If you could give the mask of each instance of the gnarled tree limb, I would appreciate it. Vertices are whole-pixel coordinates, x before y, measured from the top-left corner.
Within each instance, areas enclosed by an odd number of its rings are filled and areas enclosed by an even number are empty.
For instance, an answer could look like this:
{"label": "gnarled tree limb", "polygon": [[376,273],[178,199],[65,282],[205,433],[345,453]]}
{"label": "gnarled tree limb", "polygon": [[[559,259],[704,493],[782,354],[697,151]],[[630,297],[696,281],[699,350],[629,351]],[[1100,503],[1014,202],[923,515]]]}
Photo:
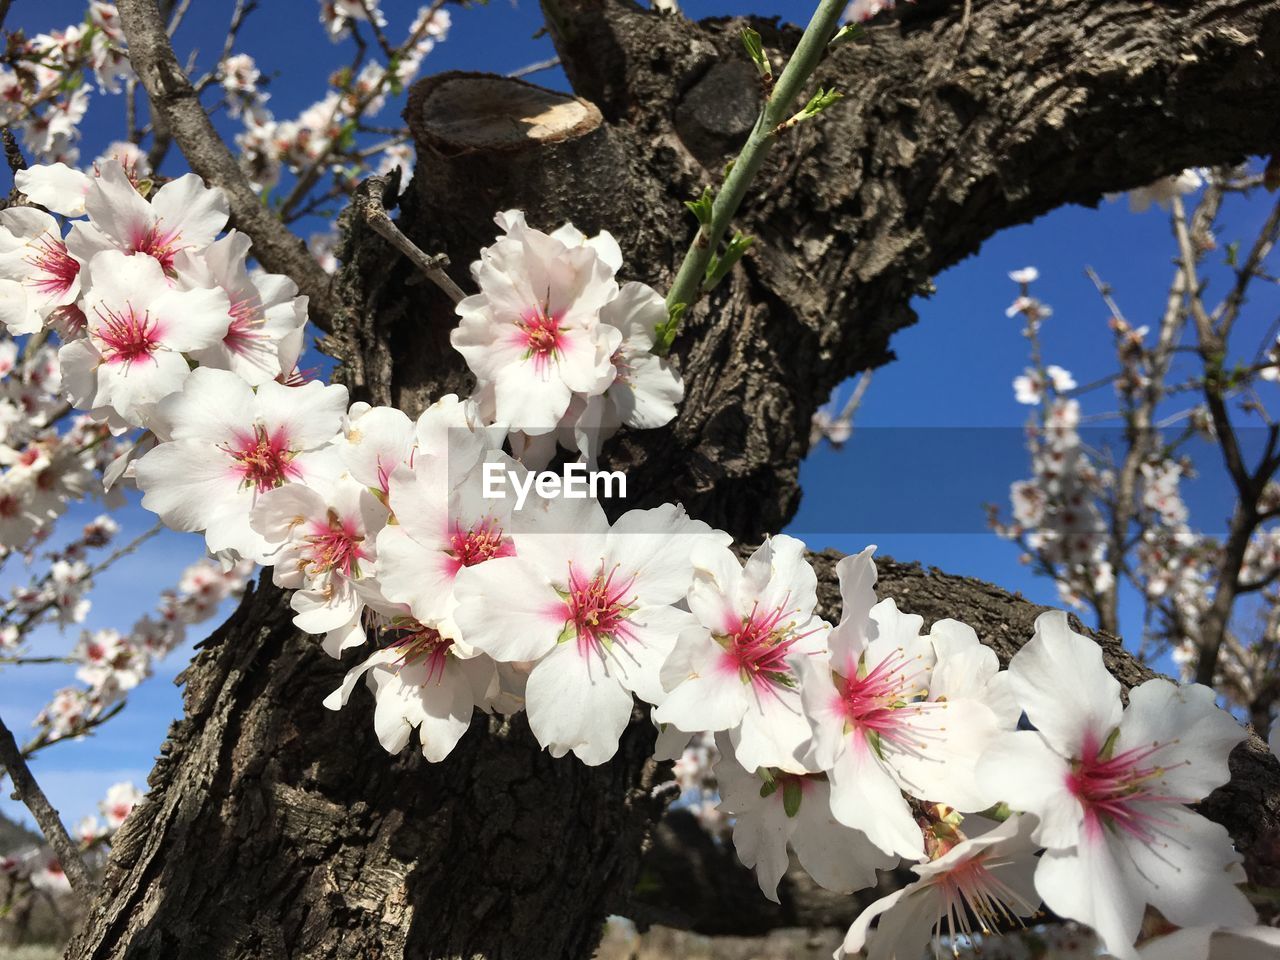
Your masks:
{"label": "gnarled tree limb", "polygon": [[[760,240],[741,266],[689,320],[675,350],[689,388],[679,419],[665,430],[618,436],[605,457],[629,471],[634,503],[682,500],[691,512],[747,541],[781,528],[798,503],[797,477],[813,411],[844,376],[887,361],[889,335],[914,320],[909,301],[937,271],[974,251],[994,231],[1068,202],[1087,202],[1181,168],[1271,150],[1280,134],[1280,0],[1201,0],[1195,3],[1082,0],[976,3],[965,31],[960,3],[924,2],[871,31],[870,43],[835,54],[814,82],[844,89],[846,100],[777,146],[737,225]],[[595,769],[539,754],[521,718],[504,725],[479,718],[448,762],[432,766],[410,751],[389,762],[374,738],[366,694],[335,716],[318,705],[343,672],[289,625],[284,597],[267,587],[254,593],[187,672],[187,718],[174,728],[143,816],[126,822],[95,914],[71,958],[496,957],[588,956],[604,914],[630,897],[644,837],[664,804],[651,793],[662,772],[646,761],[653,730],[639,711],[614,762]],[[580,99],[561,97],[551,115],[574,120],[549,130],[543,116],[512,117],[512,103],[559,97],[498,78],[431,77],[413,90],[407,114],[420,157],[397,224],[415,245],[467,265],[494,238],[493,211],[520,206],[533,226],[613,231],[627,257],[623,277],[667,283],[694,228],[680,213],[745,136],[758,111],[758,87],[737,39],[740,21],[698,23],[651,14],[628,0],[543,0],[558,49]],[[448,390],[470,391],[471,382],[447,338],[456,321],[450,301],[356,217],[350,217],[337,293],[352,309],[352,355],[340,373],[357,397],[416,412]],[[1036,608],[994,587],[881,563],[884,590],[909,610],[967,620],[1006,657],[1029,633]],[[1203,806],[1231,829],[1261,883],[1280,857],[1259,831],[1276,827],[1278,766],[1250,741],[1233,756],[1234,781]],[[1126,685],[1147,676],[1108,639],[1109,666]],[[768,45],[785,51],[798,32],[757,21]],[[446,83],[468,112],[433,113],[429,105]]]}

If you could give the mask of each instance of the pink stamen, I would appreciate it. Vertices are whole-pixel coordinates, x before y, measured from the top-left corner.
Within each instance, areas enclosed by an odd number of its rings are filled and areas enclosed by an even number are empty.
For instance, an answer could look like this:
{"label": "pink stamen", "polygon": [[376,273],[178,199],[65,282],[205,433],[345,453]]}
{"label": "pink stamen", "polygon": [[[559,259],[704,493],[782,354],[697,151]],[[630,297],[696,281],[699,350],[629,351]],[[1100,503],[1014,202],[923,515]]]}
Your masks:
{"label": "pink stamen", "polygon": [[631,593],[634,577],[616,577],[617,567],[605,573],[603,564],[598,572],[589,577],[571,565],[567,595],[563,598],[566,629],[572,628],[576,633],[579,651],[584,654],[619,641],[633,640],[635,635],[628,621],[635,599]]}
{"label": "pink stamen", "polygon": [[223,343],[227,350],[236,355],[246,355],[258,348],[267,338],[261,329],[265,319],[262,314],[260,303],[257,297],[251,296],[241,300],[232,302],[229,310],[230,322]]}
{"label": "pink stamen", "polygon": [[94,308],[101,324],[94,333],[103,346],[101,352],[105,363],[121,363],[127,366],[138,360],[147,359],[159,348],[161,332],[159,322],[151,317],[148,310],[138,314],[129,303],[118,313],[104,306]]}
{"label": "pink stamen", "polygon": [[551,313],[546,306],[528,309],[516,323],[519,332],[516,337],[526,348],[526,359],[532,359],[536,371],[540,374],[545,373],[549,364],[558,358],[566,343],[565,336],[560,329],[561,315]]}
{"label": "pink stamen", "polygon": [[402,668],[416,662],[425,661],[427,665],[427,683],[438,682],[442,679],[447,657],[454,643],[452,639],[441,636],[436,629],[426,626],[415,620],[403,620],[386,629],[394,638],[388,647],[401,653],[397,666]]}
{"label": "pink stamen", "polygon": [[771,611],[760,610],[758,603],[753,605],[751,613],[730,627],[728,634],[715,638],[724,647],[727,661],[737,669],[743,682],[749,682],[759,691],[770,691],[777,686],[794,686],[796,681],[793,670],[787,659],[793,645],[814,631],[803,634],[797,633],[792,619],[800,611],[787,609],[785,603]]}
{"label": "pink stamen", "polygon": [[288,438],[282,428],[270,435],[263,425],[255,425],[252,435],[241,439],[238,448],[226,449],[235,462],[234,470],[241,476],[244,484],[255,487],[259,493],[281,486],[286,480],[299,476],[301,471],[292,463],[297,453],[288,447]]}
{"label": "pink stamen", "polygon": [[497,557],[507,557],[515,554],[514,543],[506,536],[495,518],[487,516],[468,528],[464,528],[459,520],[452,521],[449,537],[449,553],[454,563],[453,574],[463,567],[469,567]]}
{"label": "pink stamen", "polygon": [[1154,788],[1168,768],[1146,764],[1148,760],[1168,744],[1155,743],[1148,747],[1132,748],[1107,757],[1106,745],[1098,743],[1097,737],[1091,734],[1085,738],[1080,758],[1073,761],[1066,777],[1066,786],[1084,808],[1086,830],[1095,837],[1103,825],[1115,827],[1146,843],[1154,841],[1159,827],[1168,825],[1155,817],[1144,805],[1166,803],[1189,803],[1188,799],[1159,794]]}
{"label": "pink stamen", "polygon": [[39,272],[29,280],[43,296],[58,296],[68,293],[80,270],[80,263],[69,255],[64,242],[45,234],[31,245],[31,252],[25,260]]}
{"label": "pink stamen", "polygon": [[353,520],[341,518],[334,510],[329,509],[325,521],[312,521],[311,532],[305,538],[311,549],[311,559],[306,565],[310,574],[314,576],[336,570],[347,577],[358,574],[358,562],[369,557],[363,548],[364,538],[358,531]]}
{"label": "pink stamen", "polygon": [[905,742],[907,726],[900,709],[914,701],[926,691],[919,681],[925,671],[923,667],[913,672],[907,673],[911,663],[901,649],[896,649],[864,674],[859,670],[854,670],[845,678],[836,677],[841,709],[849,725],[866,733],[874,733],[887,740]]}
{"label": "pink stamen", "polygon": [[181,248],[181,233],[166,231],[161,228],[161,222],[158,220],[143,231],[134,235],[131,245],[133,252],[151,256],[159,261],[166,274],[172,274],[174,267],[174,259]]}

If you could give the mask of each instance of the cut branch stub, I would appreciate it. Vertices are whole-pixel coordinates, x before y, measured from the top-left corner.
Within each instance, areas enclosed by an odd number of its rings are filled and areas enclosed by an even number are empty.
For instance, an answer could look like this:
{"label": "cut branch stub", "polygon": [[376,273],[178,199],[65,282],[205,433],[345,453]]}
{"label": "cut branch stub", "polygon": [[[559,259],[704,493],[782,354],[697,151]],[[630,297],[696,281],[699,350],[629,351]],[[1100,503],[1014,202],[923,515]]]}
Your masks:
{"label": "cut branch stub", "polygon": [[528,149],[572,140],[592,133],[604,123],[600,111],[588,101],[551,91],[517,79],[457,72],[438,75],[415,86],[405,115],[418,145],[429,145],[444,155]]}
{"label": "cut branch stub", "polygon": [[[639,164],[640,151],[628,131],[608,125],[597,108],[585,100],[514,79],[485,74],[451,72],[424,79],[413,87],[404,113],[419,152],[415,175],[401,203],[400,229],[422,249],[449,256],[452,276],[469,294],[474,289],[465,279],[465,270],[497,236],[494,214],[514,207],[523,211],[532,226],[550,231],[570,221],[589,235],[609,229],[623,246],[627,277],[652,281],[652,273],[665,274],[675,260],[675,241],[659,225],[671,208],[659,185]],[[469,393],[473,384],[459,356],[448,347],[448,335],[458,320],[443,296],[425,299],[393,282],[387,285],[393,363],[391,401],[412,415],[447,391]],[[385,268],[365,261],[349,269],[350,279],[366,292],[374,288],[367,271],[385,275]]]}

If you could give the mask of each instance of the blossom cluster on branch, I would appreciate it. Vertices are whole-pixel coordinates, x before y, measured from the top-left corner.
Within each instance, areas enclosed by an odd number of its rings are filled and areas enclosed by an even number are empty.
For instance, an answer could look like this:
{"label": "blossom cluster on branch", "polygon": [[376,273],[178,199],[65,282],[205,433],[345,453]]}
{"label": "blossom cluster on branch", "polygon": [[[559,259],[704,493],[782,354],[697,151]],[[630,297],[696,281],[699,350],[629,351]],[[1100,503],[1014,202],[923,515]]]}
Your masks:
{"label": "blossom cluster on branch", "polygon": [[[276,117],[268,106],[272,76],[247,53],[234,51],[239,32],[258,4],[237,4],[219,56],[193,84],[197,95],[218,94],[220,99],[206,98],[210,114],[221,111],[244,124],[235,138],[246,174],[288,221],[324,211],[368,175],[413,167],[404,126],[387,126],[381,115],[391,96],[401,94],[418,75],[429,52],[447,37],[452,20],[443,0],[435,0],[419,8],[395,45],[386,36],[387,21],[376,0],[319,0],[319,28],[335,43],[354,39],[351,62],[331,74],[326,94],[293,118]],[[92,167],[114,158],[126,166],[135,180],[148,177],[169,153],[169,134],[138,115],[135,101],[138,82],[128,58],[127,45],[115,5],[104,0],[88,0],[84,21],[28,37],[21,31],[10,32],[0,58],[0,123],[19,132],[27,154],[43,162],[81,163],[80,131],[95,95],[118,97],[125,121],[119,138],[97,157]],[[179,4],[170,23],[171,36],[180,28],[188,5]],[[287,193],[272,197],[285,169],[293,175]]]}
{"label": "blossom cluster on branch", "polygon": [[133,76],[115,4],[91,0],[83,23],[27,38],[20,32],[9,34],[5,51],[0,56],[0,122],[21,131],[25,147],[40,160],[74,163],[79,155],[79,127],[91,101],[87,78],[92,77],[100,91],[120,93],[122,80]]}
{"label": "blossom cluster on branch", "polygon": [[[241,562],[224,569],[223,565],[205,558],[185,568],[176,586],[163,591],[154,613],[142,615],[127,633],[109,628],[83,632],[69,659],[77,665],[76,677],[84,686],[61,688],[36,718],[37,734],[27,750],[40,749],[62,739],[77,737],[99,724],[137,685],[150,676],[156,664],[186,640],[186,628],[212,618],[224,600],[240,596],[254,568],[252,563]],[[91,586],[87,578],[76,586],[83,591]],[[80,607],[87,607],[89,601],[80,599]],[[20,652],[14,658],[22,662]]]}
{"label": "blossom cluster on branch", "polygon": [[[800,540],[774,535],[742,561],[728,536],[669,504],[610,517],[598,498],[557,496],[537,480],[560,444],[592,465],[611,431],[661,426],[675,416],[683,384],[654,347],[667,314],[661,296],[640,282],[618,283],[622,249],[608,233],[589,238],[569,225],[543,233],[513,210],[496,217],[501,233],[471,269],[477,292],[459,302],[453,342],[477,379],[473,397],[442,396],[414,421],[396,409],[349,403],[345,387],[306,380],[295,370],[306,307],[288,280],[249,271],[249,241],[225,227],[226,202],[191,174],[157,188],[108,161],[92,177],[41,166],[19,175],[27,196],[73,220],[66,235],[48,214],[20,209],[28,272],[15,278],[30,300],[18,322],[58,336],[65,394],[112,435],[146,431],[117,471],[171,528],[203,533],[210,552],[228,564],[262,562],[291,594],[296,624],[333,657],[366,648],[325,706],[341,710],[362,684],[372,691],[374,731],[391,754],[415,738],[429,761],[443,761],[467,732],[475,712],[526,713],[531,733],[547,751],[593,765],[611,760],[638,704],[652,712],[659,758],[676,759],[696,737],[719,748],[713,776],[740,856],[772,897],[791,848],[816,882],[839,892],[860,889],[905,860],[919,879],[869,908],[850,929],[844,951],[904,956],[941,935],[1003,930],[1049,910],[1093,927],[1113,956],[1132,959],[1149,907],[1182,932],[1250,929],[1257,915],[1238,885],[1245,875],[1226,831],[1190,808],[1229,777],[1226,756],[1247,734],[1205,687],[1154,680],[1130,691],[1127,708],[1095,642],[1073,631],[1064,613],[1047,613],[1005,671],[972,629],[955,619],[932,624],[876,595],[872,547],[838,564],[843,609],[836,625],[817,614],[817,579]],[[495,468],[528,495],[517,498],[492,491]]]}
{"label": "blossom cluster on branch", "polygon": [[[260,70],[248,54],[235,54],[220,64],[221,82],[232,115],[242,117],[245,130],[235,138],[242,151],[242,163],[255,184],[267,190],[277,183],[283,167],[313,183],[326,173],[332,175],[336,185],[349,192],[368,173],[384,173],[399,165],[407,175],[412,166],[412,154],[399,132],[372,144],[357,143],[356,134],[365,130],[369,118],[381,113],[389,94],[402,92],[417,76],[428,53],[449,34],[450,15],[439,2],[421,8],[409,26],[404,40],[396,47],[385,46],[386,63],[367,58],[365,47],[359,48],[355,62],[332,75],[332,89],[293,119],[277,119],[265,105],[270,96],[262,87]],[[335,42],[351,35],[353,23],[362,22],[377,28],[379,37],[387,22],[376,4],[357,2],[321,2],[321,20],[327,33]]]}
{"label": "blossom cluster on branch", "polygon": [[[1173,281],[1158,321],[1143,326],[1127,320],[1104,280],[1087,271],[1110,314],[1108,325],[1114,356],[1112,372],[1081,387],[1071,372],[1045,360],[1040,332],[1053,311],[1030,292],[1039,272],[1032,266],[1009,274],[1020,292],[1006,313],[1023,320],[1032,364],[1013,383],[1015,401],[1033,407],[1026,431],[1033,476],[1011,485],[1009,520],[989,507],[994,532],[1021,545],[1025,561],[1053,579],[1064,602],[1093,611],[1104,630],[1118,632],[1119,590],[1133,587],[1144,602],[1142,657],[1169,653],[1186,676],[1208,680],[1261,729],[1271,722],[1280,689],[1280,603],[1273,585],[1280,575],[1280,494],[1274,436],[1254,465],[1242,433],[1256,417],[1255,433],[1275,433],[1266,406],[1268,383],[1280,377],[1272,327],[1251,362],[1227,360],[1228,339],[1251,286],[1272,282],[1264,263],[1276,240],[1276,220],[1268,220],[1245,255],[1234,242],[1226,247],[1223,267],[1230,271],[1228,293],[1217,306],[1206,305],[1200,263],[1219,249],[1214,223],[1224,197],[1258,189],[1267,179],[1245,168],[1186,171],[1130,193],[1130,207],[1138,213],[1157,207],[1168,213],[1179,248]],[[1236,501],[1223,536],[1197,531],[1183,493],[1183,484],[1194,479],[1220,455]],[[1082,428],[1081,401],[1088,392],[1110,385],[1119,408],[1089,415],[1092,420],[1119,424],[1087,435]],[[1249,623],[1242,599],[1257,596],[1258,619]],[[1209,459],[1192,459],[1191,444],[1209,444]]]}
{"label": "blossom cluster on branch", "polygon": [[[8,882],[7,905],[9,909],[34,893],[56,896],[71,891],[71,885],[55,853],[45,845],[31,844],[12,849],[0,855],[0,877]],[[114,836],[144,795],[130,781],[112,784],[97,805],[99,814],[86,816],[75,825],[74,838],[82,855],[88,855],[100,862],[105,862],[105,855]]]}

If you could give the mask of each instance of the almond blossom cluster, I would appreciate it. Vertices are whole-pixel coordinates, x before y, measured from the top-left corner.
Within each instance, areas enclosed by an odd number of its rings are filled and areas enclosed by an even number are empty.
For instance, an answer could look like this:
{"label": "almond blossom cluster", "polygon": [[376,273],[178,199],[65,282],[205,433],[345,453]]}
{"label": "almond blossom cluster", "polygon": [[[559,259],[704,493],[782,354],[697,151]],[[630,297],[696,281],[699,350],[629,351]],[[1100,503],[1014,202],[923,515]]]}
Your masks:
{"label": "almond blossom cluster", "polygon": [[[19,903],[33,892],[49,895],[69,894],[71,886],[54,852],[43,844],[19,847],[0,855],[0,877],[8,881],[7,902],[10,906]],[[97,805],[99,813],[87,815],[76,823],[72,836],[82,854],[103,861],[112,839],[134,808],[142,799],[144,793],[129,782],[120,782],[112,785]]]}
{"label": "almond blossom cluster", "polygon": [[1008,311],[1010,316],[1022,316],[1026,324],[1024,333],[1033,345],[1034,364],[1012,382],[1016,401],[1036,408],[1025,429],[1034,476],[1011,486],[1012,523],[1002,523],[992,512],[991,525],[998,535],[1022,544],[1027,556],[1054,572],[1062,601],[1075,605],[1106,590],[1115,578],[1107,552],[1106,525],[1097,503],[1114,483],[1110,472],[1098,469],[1080,434],[1080,403],[1069,394],[1077,385],[1069,370],[1039,361],[1038,336],[1040,325],[1052,312],[1030,295],[1029,286],[1039,275],[1033,267],[1009,274],[1020,287],[1020,294]]}
{"label": "almond blossom cluster", "polygon": [[74,163],[78,157],[79,126],[88,108],[92,92],[84,80],[92,76],[100,91],[119,93],[122,79],[134,76],[126,52],[124,36],[114,3],[90,0],[84,22],[28,38],[19,33],[10,35],[6,66],[0,66],[0,120],[4,125],[21,131],[24,147],[39,160]]}
{"label": "almond blossom cluster", "polygon": [[[35,719],[37,730],[33,743],[42,747],[63,739],[76,737],[97,724],[123,702],[125,695],[153,673],[154,665],[186,641],[186,627],[206,621],[215,615],[223,601],[241,595],[253,571],[252,563],[242,562],[226,568],[206,558],[185,568],[176,586],[163,592],[155,610],[139,618],[127,633],[108,628],[83,632],[70,657],[77,666],[76,677],[84,686],[60,688]],[[89,601],[82,596],[92,584],[87,572],[77,589],[78,619],[83,619]]]}
{"label": "almond blossom cluster", "polygon": [[[53,532],[55,521],[67,511],[68,503],[102,491],[93,474],[116,455],[116,444],[107,432],[85,415],[74,415],[63,394],[57,349],[40,338],[29,338],[21,345],[0,333],[0,559],[13,554],[29,554]],[[8,210],[0,213],[0,245],[4,244],[3,219]],[[0,301],[5,293],[5,281],[0,280]]]}
{"label": "almond blossom cluster", "polygon": [[482,252],[471,273],[480,292],[457,305],[461,321],[450,339],[477,378],[477,398],[486,417],[506,427],[527,466],[542,467],[554,456],[557,442],[594,464],[600,445],[625,425],[639,430],[660,427],[673,419],[683,394],[683,382],[668,362],[654,353],[657,327],[668,317],[662,295],[640,282],[617,283],[616,274],[623,264],[619,244],[606,231],[590,239],[569,224],[550,234],[531,229],[517,210],[497,216],[504,235]]}
{"label": "almond blossom cluster", "polygon": [[[248,54],[229,56],[219,67],[232,115],[242,117],[246,128],[235,139],[242,152],[241,162],[255,184],[265,189],[278,183],[283,168],[313,181],[327,172],[350,190],[368,171],[385,172],[398,165],[408,174],[413,156],[400,137],[370,147],[355,138],[366,121],[381,111],[389,95],[405,89],[416,78],[427,55],[447,36],[451,24],[450,13],[437,4],[420,8],[404,40],[386,65],[370,58],[353,69],[345,69],[334,74],[332,89],[293,119],[277,119],[265,105],[268,95],[260,88],[260,70]],[[329,37],[336,42],[348,36],[357,21],[383,29],[387,23],[377,4],[352,0],[321,0],[321,20]]]}
{"label": "almond blossom cluster", "polygon": [[[1047,613],[1006,670],[973,629],[955,619],[931,623],[877,594],[873,547],[838,563],[842,608],[834,624],[818,606],[817,575],[800,540],[779,534],[748,554],[673,503],[611,516],[596,498],[555,496],[533,478],[562,446],[593,465],[611,433],[670,422],[684,391],[677,372],[652,350],[664,298],[640,282],[619,283],[622,248],[607,232],[590,238],[569,225],[543,233],[514,210],[496,217],[501,233],[471,268],[477,292],[458,303],[453,343],[476,376],[474,395],[441,397],[416,416],[349,400],[346,389],[295,376],[305,306],[287,280],[248,272],[249,243],[225,227],[225,200],[190,174],[152,190],[109,162],[92,177],[37,167],[18,184],[79,217],[68,234],[32,220],[25,325],[58,334],[64,388],[72,403],[112,434],[147,433],[120,472],[170,528],[198,533],[235,578],[259,562],[290,595],[295,625],[350,669],[325,706],[370,708],[377,740],[391,754],[413,742],[432,763],[458,747],[476,713],[525,714],[532,736],[552,754],[599,766],[613,758],[638,706],[650,713],[660,759],[715,741],[714,781],[740,857],[774,899],[791,850],[817,883],[843,893],[875,885],[878,873],[907,863],[919,879],[869,908],[851,927],[843,951],[907,957],[940,938],[1003,930],[1049,911],[1094,927],[1113,956],[1130,960],[1148,905],[1182,929],[1246,928],[1257,920],[1238,886],[1244,875],[1227,833],[1190,808],[1228,778],[1226,755],[1246,734],[1206,688],[1153,680],[1132,691],[1126,709],[1097,644],[1072,630],[1064,613]],[[1042,454],[1058,497],[1040,512],[1070,509],[1086,481],[1063,375],[1044,375],[1039,390],[1061,422]],[[123,689],[133,680],[145,627],[128,636],[91,634],[81,644],[84,678]],[[1064,552],[1094,533],[1092,522],[1060,516]],[[236,590],[207,566],[187,594]],[[531,496],[492,491],[494,468]],[[84,322],[55,328],[54,311],[78,311]],[[1169,477],[1151,477],[1152,498],[1168,493]]]}
{"label": "almond blossom cluster", "polygon": [[[1170,422],[1186,421],[1180,436],[1166,442],[1158,428],[1133,429],[1131,444],[1146,444],[1128,482],[1112,451],[1087,443],[1080,432],[1081,411],[1075,378],[1065,368],[1042,362],[1038,332],[1051,311],[1029,293],[1039,271],[1032,266],[1009,274],[1021,293],[1007,313],[1024,319],[1033,362],[1012,384],[1016,401],[1035,407],[1025,432],[1034,475],[1010,486],[1011,518],[1003,521],[994,507],[988,509],[993,531],[1023,547],[1024,559],[1054,579],[1063,603],[1100,610],[1113,600],[1119,570],[1126,583],[1138,590],[1146,605],[1144,652],[1168,652],[1186,678],[1193,676],[1204,641],[1202,623],[1216,600],[1218,572],[1227,559],[1223,538],[1194,531],[1182,487],[1197,476],[1191,458],[1178,452],[1177,445],[1190,437],[1214,438],[1203,411],[1195,407]],[[1267,613],[1261,636],[1248,640],[1229,632],[1219,656],[1215,686],[1232,704],[1248,710],[1275,670],[1274,652],[1280,642],[1280,618],[1273,593],[1263,593]],[[1114,315],[1109,322],[1119,369],[1112,382],[1124,415],[1132,417],[1156,379],[1165,376],[1150,331]],[[1280,570],[1280,529],[1263,522],[1251,533],[1237,567],[1239,583],[1268,586]],[[1263,513],[1280,504],[1280,492],[1272,482],[1258,501]],[[1183,193],[1201,185],[1187,177]],[[1116,539],[1117,524],[1127,532]]]}

